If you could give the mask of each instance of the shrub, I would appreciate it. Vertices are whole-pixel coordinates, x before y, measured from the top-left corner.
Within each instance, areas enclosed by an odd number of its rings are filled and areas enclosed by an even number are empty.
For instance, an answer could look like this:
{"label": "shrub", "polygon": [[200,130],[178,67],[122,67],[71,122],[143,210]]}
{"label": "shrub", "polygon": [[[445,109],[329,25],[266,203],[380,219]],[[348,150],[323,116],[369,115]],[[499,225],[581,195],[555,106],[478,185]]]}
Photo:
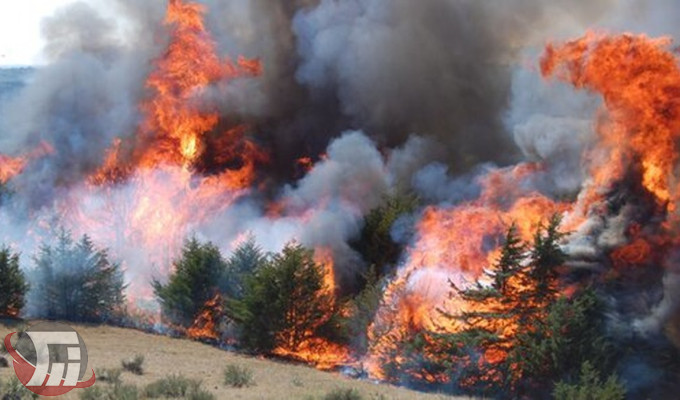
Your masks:
{"label": "shrub", "polygon": [[143,355],[137,355],[132,358],[128,359],[121,360],[122,367],[124,370],[132,373],[136,375],[144,375],[143,364],[145,359]]}
{"label": "shrub", "polygon": [[214,399],[214,395],[200,387],[202,382],[177,375],[172,375],[165,378],[160,379],[146,386],[144,390],[144,396],[148,398],[186,398],[190,400],[210,400]]}
{"label": "shrub", "polygon": [[18,254],[12,253],[9,248],[4,247],[0,249],[0,316],[4,316],[17,317],[25,303],[25,296],[29,288],[24,275],[19,266],[19,258]]}
{"label": "shrub", "polygon": [[324,396],[324,400],[362,400],[363,396],[355,389],[335,389]]}
{"label": "shrub", "polygon": [[0,393],[2,400],[21,400],[38,399],[38,395],[37,395],[30,391],[22,385],[16,377],[13,377],[5,381],[0,381]]}
{"label": "shrub", "polygon": [[190,391],[186,398],[188,400],[215,400],[215,395],[208,391],[200,387],[197,387]]}
{"label": "shrub", "polygon": [[194,238],[185,243],[180,258],[174,262],[174,271],[165,285],[156,280],[152,283],[156,297],[159,299],[164,316],[171,322],[183,326],[190,326],[196,316],[202,309],[207,301],[214,297],[218,290],[218,283],[223,276],[226,266],[218,248],[211,243],[201,244]]}
{"label": "shrub", "polygon": [[243,299],[227,301],[227,314],[239,325],[241,332],[241,343],[250,350],[269,352],[278,346],[295,352],[303,342],[315,335],[333,315],[333,296],[324,288],[322,267],[316,264],[313,258],[313,252],[295,243],[291,243],[286,246],[281,253],[276,255],[247,279]]}
{"label": "shrub", "polygon": [[121,384],[121,379],[122,369],[103,369],[97,372],[97,381],[104,382],[112,384]]}
{"label": "shrub", "polygon": [[602,382],[600,375],[594,367],[588,362],[584,362],[581,369],[581,373],[578,382],[572,383],[560,382],[555,386],[554,395],[555,400],[624,400],[626,395],[626,390],[615,375],[611,375],[605,382]]}
{"label": "shrub", "polygon": [[123,292],[125,287],[122,272],[118,264],[111,263],[108,258],[107,250],[97,249],[88,236],[83,236],[79,242],[74,242],[69,232],[63,230],[59,235],[55,246],[43,245],[35,259],[36,266],[29,274],[29,279],[32,284],[29,294],[33,307],[32,317],[82,322],[103,322],[111,318],[116,311],[121,308],[125,300]]}
{"label": "shrub", "polygon": [[231,387],[240,388],[254,386],[254,380],[252,371],[248,368],[235,365],[228,365],[224,371],[224,384]]}
{"label": "shrub", "polygon": [[133,385],[127,385],[118,384],[107,387],[94,386],[81,391],[79,396],[81,400],[137,400],[139,396],[137,387]]}

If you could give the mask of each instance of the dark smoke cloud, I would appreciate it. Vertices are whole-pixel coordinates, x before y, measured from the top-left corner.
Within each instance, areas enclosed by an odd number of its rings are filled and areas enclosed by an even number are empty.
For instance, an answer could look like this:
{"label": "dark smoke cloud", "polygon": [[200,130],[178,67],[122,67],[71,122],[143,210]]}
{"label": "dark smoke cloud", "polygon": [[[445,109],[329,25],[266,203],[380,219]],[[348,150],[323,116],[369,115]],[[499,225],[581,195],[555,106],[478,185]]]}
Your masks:
{"label": "dark smoke cloud", "polygon": [[448,151],[446,159],[456,172],[482,161],[507,162],[517,155],[505,131],[502,116],[508,104],[511,85],[511,67],[522,45],[533,39],[537,31],[545,31],[549,21],[578,20],[599,13],[598,2],[551,2],[522,0],[499,3],[472,1],[378,1],[358,0],[340,1],[324,0],[318,7],[300,12],[294,20],[294,28],[299,40],[298,48],[302,61],[296,75],[298,81],[316,91],[331,90],[340,101],[341,113],[389,145],[400,144],[413,132],[436,138]]}
{"label": "dark smoke cloud", "polygon": [[[361,129],[383,146],[399,146],[414,132],[439,145],[428,157],[448,163],[454,173],[483,161],[508,162],[520,156],[506,130],[502,116],[511,96],[512,64],[523,44],[541,36],[549,20],[552,28],[597,14],[604,2],[544,2],[536,0],[515,0],[502,6],[484,2],[457,0],[418,2],[399,0],[353,0],[337,1],[291,0],[274,2],[262,0],[204,0],[208,13],[208,24],[222,54],[260,57],[266,70],[261,78],[217,86],[207,97],[222,106],[224,116],[232,120],[250,122],[258,139],[272,151],[273,165],[268,174],[279,180],[289,180],[296,173],[293,160],[303,155],[322,154],[330,140],[348,129]],[[2,151],[14,153],[43,141],[55,148],[54,154],[33,165],[16,184],[34,192],[30,197],[33,206],[41,206],[52,197],[52,188],[76,183],[97,167],[113,138],[134,135],[139,101],[144,95],[144,80],[152,66],[151,61],[160,55],[168,37],[161,24],[166,2],[110,1],[93,0],[68,6],[44,22],[45,54],[50,64],[37,72],[35,80],[4,113],[2,118],[11,129],[12,141]]]}

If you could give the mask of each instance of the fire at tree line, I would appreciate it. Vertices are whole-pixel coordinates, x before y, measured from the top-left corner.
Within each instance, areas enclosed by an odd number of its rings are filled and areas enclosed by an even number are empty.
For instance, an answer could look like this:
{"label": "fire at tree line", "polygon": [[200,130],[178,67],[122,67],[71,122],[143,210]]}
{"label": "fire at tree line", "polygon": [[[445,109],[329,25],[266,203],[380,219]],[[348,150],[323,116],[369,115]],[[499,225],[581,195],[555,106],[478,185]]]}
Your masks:
{"label": "fire at tree line", "polygon": [[[500,398],[613,399],[624,399],[626,391],[616,375],[617,361],[621,352],[651,352],[675,371],[678,359],[669,347],[636,348],[609,340],[604,329],[604,305],[598,297],[598,286],[582,283],[563,268],[565,255],[559,246],[565,234],[559,230],[560,219],[555,216],[537,228],[532,242],[526,243],[519,238],[515,224],[508,228],[498,260],[486,270],[484,282],[462,289],[451,283],[451,293],[471,305],[470,311],[453,314],[439,311],[462,328],[454,334],[415,330],[390,338],[394,354],[384,354],[385,381],[422,389]],[[153,282],[154,292],[162,307],[163,320],[171,334],[188,336],[218,344],[229,344],[245,353],[294,358],[301,351],[323,354],[330,347],[347,350],[329,368],[360,359],[370,345],[367,333],[382,296],[381,280],[390,272],[382,269],[400,254],[385,229],[402,213],[410,211],[416,204],[412,197],[396,196],[369,214],[361,237],[354,245],[366,258],[376,262],[370,272],[361,277],[362,284],[352,292],[336,298],[324,278],[324,266],[315,261],[313,251],[292,242],[277,254],[264,254],[251,238],[225,259],[215,245],[191,239],[187,241],[174,265],[174,272],[165,283]],[[137,311],[127,313],[122,272],[117,264],[111,262],[106,250],[97,248],[86,235],[77,241],[63,230],[53,246],[45,244],[33,258],[34,266],[24,274],[19,266],[19,255],[5,248],[0,251],[0,314],[18,317],[29,296],[35,307],[32,318],[107,324],[154,330]]]}

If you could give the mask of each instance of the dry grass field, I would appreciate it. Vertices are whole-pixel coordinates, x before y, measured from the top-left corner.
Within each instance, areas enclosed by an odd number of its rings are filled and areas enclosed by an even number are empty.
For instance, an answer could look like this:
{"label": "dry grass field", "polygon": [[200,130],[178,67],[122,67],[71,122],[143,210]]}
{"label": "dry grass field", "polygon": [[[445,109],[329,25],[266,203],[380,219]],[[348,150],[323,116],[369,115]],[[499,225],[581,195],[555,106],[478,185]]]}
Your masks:
{"label": "dry grass field", "polygon": [[[366,400],[381,399],[400,400],[453,399],[443,395],[420,393],[387,385],[351,379],[337,373],[322,372],[309,367],[255,358],[251,358],[218,349],[198,342],[148,334],[138,331],[105,326],[74,326],[85,340],[88,350],[90,367],[96,371],[108,368],[120,368],[122,360],[142,353],[145,357],[143,376],[137,376],[127,372],[122,373],[122,381],[127,384],[134,384],[141,388],[149,383],[172,374],[181,374],[187,377],[202,380],[204,387],[216,395],[217,399],[304,399],[323,399],[324,395],[336,388],[353,388],[359,391]],[[255,386],[239,389],[226,387],[223,383],[223,371],[227,365],[238,365],[252,369]],[[14,373],[11,368],[0,369],[0,379],[7,379]],[[8,326],[0,325],[1,338],[13,330]],[[78,390],[62,398],[67,399],[78,399]],[[100,381],[94,385],[105,385]]]}

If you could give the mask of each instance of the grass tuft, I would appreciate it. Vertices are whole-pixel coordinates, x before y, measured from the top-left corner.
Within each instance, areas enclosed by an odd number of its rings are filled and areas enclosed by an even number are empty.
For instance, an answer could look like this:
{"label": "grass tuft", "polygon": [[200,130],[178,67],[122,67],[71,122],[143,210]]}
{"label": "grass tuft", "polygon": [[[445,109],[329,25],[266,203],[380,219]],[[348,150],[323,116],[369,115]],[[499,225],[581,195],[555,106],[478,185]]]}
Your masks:
{"label": "grass tuft", "polygon": [[343,389],[337,388],[339,389],[335,389],[324,396],[323,400],[363,400],[363,396],[359,392],[358,390],[354,389]]}
{"label": "grass tuft", "polygon": [[224,371],[224,384],[231,387],[238,388],[250,387],[255,385],[253,374],[252,370],[246,367],[235,365],[228,365]]}
{"label": "grass tuft", "polygon": [[137,387],[133,385],[127,385],[117,384],[110,386],[95,386],[86,389],[80,392],[80,400],[139,400],[139,395]]}
{"label": "grass tuft", "polygon": [[121,383],[121,378],[122,370],[118,368],[113,369],[102,369],[96,373],[96,377],[97,381],[104,382],[116,385]]}
{"label": "grass tuft", "polygon": [[143,364],[145,359],[143,355],[137,355],[129,359],[125,359],[121,361],[122,367],[124,370],[132,373],[136,375],[143,375],[144,373]]}
{"label": "grass tuft", "polygon": [[22,385],[16,377],[13,377],[5,381],[0,381],[0,394],[3,395],[2,399],[15,400],[27,400],[38,399],[38,395],[37,395],[30,391]]}
{"label": "grass tuft", "polygon": [[160,398],[167,398],[171,399],[178,398],[184,398],[188,400],[214,400],[215,396],[211,393],[201,387],[201,382],[196,380],[190,379],[180,375],[173,375],[160,379],[146,386],[144,392],[144,396],[151,399]]}

